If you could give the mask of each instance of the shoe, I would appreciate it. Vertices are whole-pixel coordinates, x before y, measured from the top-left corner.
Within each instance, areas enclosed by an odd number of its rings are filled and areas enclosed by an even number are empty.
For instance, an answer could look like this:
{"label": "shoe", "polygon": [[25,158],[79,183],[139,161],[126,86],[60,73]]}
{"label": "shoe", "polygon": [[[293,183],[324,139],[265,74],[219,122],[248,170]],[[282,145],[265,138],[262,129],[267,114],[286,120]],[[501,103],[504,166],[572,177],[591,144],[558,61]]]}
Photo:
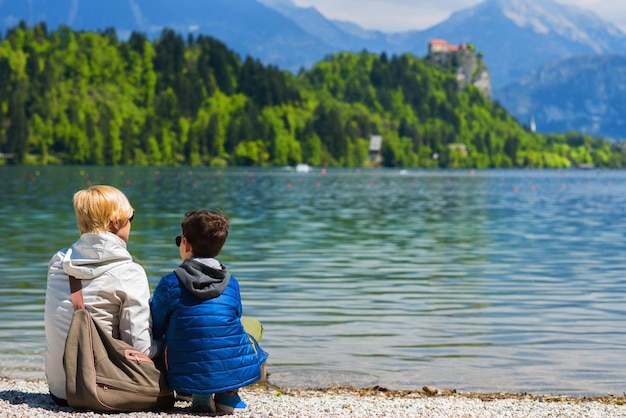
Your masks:
{"label": "shoe", "polygon": [[212,394],[192,394],[192,403],[191,410],[194,412],[205,412],[216,413],[216,407],[213,398]]}
{"label": "shoe", "polygon": [[174,391],[174,395],[176,400],[184,401],[188,402],[192,402],[192,394],[190,393]]}
{"label": "shoe", "polygon": [[232,413],[236,409],[245,409],[247,406],[240,398],[237,391],[226,391],[228,392],[216,393],[215,396],[215,404],[216,408],[223,412],[228,413]]}

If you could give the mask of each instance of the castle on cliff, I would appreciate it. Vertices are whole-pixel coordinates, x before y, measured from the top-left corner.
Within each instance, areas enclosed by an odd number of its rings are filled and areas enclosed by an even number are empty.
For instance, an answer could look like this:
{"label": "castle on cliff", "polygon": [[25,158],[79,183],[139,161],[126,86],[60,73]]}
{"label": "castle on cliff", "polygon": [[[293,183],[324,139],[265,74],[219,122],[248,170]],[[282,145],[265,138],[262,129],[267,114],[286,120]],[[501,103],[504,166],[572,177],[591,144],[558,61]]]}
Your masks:
{"label": "castle on cliff", "polygon": [[463,89],[468,85],[472,85],[479,89],[487,99],[491,99],[492,95],[490,76],[487,67],[482,58],[482,53],[476,53],[474,45],[463,43],[459,45],[450,44],[446,41],[441,39],[432,39],[429,44],[429,50],[427,61],[439,66],[443,71],[455,71],[460,90]]}
{"label": "castle on cliff", "polygon": [[454,45],[448,44],[448,42],[444,40],[438,39],[432,39],[429,44],[429,55],[436,53],[447,53],[452,52],[452,53],[460,51],[464,51],[468,50],[468,46],[465,44],[458,45]]}

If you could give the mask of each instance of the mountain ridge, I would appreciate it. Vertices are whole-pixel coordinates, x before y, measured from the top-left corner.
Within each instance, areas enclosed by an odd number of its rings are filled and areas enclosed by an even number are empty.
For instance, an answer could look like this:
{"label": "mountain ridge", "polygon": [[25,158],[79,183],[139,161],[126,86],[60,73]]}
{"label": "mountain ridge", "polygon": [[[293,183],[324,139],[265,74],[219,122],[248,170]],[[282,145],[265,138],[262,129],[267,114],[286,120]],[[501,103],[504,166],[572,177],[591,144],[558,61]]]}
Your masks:
{"label": "mountain ridge", "polygon": [[[102,30],[113,27],[122,39],[133,31],[143,32],[155,39],[165,27],[184,34],[207,35],[220,39],[241,56],[249,56],[293,73],[312,66],[329,55],[343,51],[385,53],[390,56],[408,53],[421,57],[427,56],[429,41],[442,38],[451,44],[472,43],[481,54],[488,67],[495,100],[500,101],[523,121],[529,116],[520,112],[517,104],[508,99],[506,86],[513,85],[508,91],[514,91],[521,78],[538,75],[532,72],[547,63],[577,56],[597,56],[620,53],[626,49],[626,35],[614,25],[599,18],[593,11],[560,4],[552,0],[486,0],[474,6],[456,11],[448,19],[424,30],[389,33],[364,29],[354,23],[327,19],[317,9],[298,7],[290,0],[179,0],[113,0],[106,2],[87,2],[83,0],[31,0],[0,3],[0,29],[7,29],[18,24],[22,18],[32,26],[44,18],[50,29],[65,23],[78,30]],[[565,120],[561,125],[539,124],[540,128],[553,125],[556,130],[575,126]],[[619,104],[606,102],[607,97],[589,97],[610,107]],[[568,94],[568,89],[554,86],[562,94]],[[541,107],[541,101],[533,103],[534,108]],[[614,128],[609,128],[610,135],[614,136]],[[606,134],[601,129],[592,132]],[[610,126],[601,122],[599,126]]]}
{"label": "mountain ridge", "polygon": [[441,37],[452,44],[471,43],[482,52],[490,69],[494,87],[498,88],[514,81],[545,62],[574,55],[616,53],[626,50],[626,35],[614,25],[601,19],[592,11],[560,4],[552,0],[487,0],[474,6],[456,11],[447,19],[427,29],[389,33],[364,29],[353,23],[327,19],[314,7],[298,7],[290,0],[116,0],[94,3],[78,0],[60,0],[53,4],[46,0],[31,0],[27,2],[0,2],[0,29],[15,26],[22,18],[32,25],[45,18],[50,28],[65,24],[77,29],[98,30],[113,27],[123,36],[139,30],[154,38],[166,27],[182,33],[195,33],[217,37],[243,56],[249,55],[295,73],[301,68],[308,68],[329,54],[343,51],[356,52],[363,50],[376,53],[399,54],[408,52],[420,57],[426,56],[429,40]]}
{"label": "mountain ridge", "polygon": [[578,56],[551,61],[531,72],[517,82],[500,89],[497,93],[501,104],[515,117],[520,121],[527,121],[533,117],[539,130],[546,132],[555,132],[576,131],[595,136],[602,136],[615,140],[626,140],[626,123],[621,116],[626,113],[626,54],[606,54],[601,56]]}

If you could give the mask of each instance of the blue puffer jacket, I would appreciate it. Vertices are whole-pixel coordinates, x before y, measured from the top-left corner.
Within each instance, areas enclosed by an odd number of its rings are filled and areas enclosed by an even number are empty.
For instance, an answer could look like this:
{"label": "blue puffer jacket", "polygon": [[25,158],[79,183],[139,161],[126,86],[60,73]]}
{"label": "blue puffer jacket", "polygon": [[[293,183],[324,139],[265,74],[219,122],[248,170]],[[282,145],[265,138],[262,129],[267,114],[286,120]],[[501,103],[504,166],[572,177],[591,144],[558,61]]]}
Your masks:
{"label": "blue puffer jacket", "polygon": [[228,273],[223,265],[214,259],[195,258],[184,261],[174,272],[162,278],[154,292],[151,302],[154,339],[163,340],[163,351],[169,385],[175,391],[191,393],[217,393],[242,387],[254,382],[260,378],[260,367],[268,356],[251,336],[246,333],[241,323],[242,307],[238,281]]}

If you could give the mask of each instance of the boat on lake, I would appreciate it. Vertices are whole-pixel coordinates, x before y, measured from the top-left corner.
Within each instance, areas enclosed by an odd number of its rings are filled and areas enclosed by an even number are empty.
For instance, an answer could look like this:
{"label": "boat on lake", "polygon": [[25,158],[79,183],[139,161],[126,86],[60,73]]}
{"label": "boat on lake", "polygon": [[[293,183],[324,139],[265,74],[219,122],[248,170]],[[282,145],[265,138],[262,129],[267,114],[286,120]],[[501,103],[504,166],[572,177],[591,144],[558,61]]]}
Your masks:
{"label": "boat on lake", "polygon": [[296,172],[301,173],[306,173],[310,172],[311,168],[308,164],[298,164],[296,167]]}

